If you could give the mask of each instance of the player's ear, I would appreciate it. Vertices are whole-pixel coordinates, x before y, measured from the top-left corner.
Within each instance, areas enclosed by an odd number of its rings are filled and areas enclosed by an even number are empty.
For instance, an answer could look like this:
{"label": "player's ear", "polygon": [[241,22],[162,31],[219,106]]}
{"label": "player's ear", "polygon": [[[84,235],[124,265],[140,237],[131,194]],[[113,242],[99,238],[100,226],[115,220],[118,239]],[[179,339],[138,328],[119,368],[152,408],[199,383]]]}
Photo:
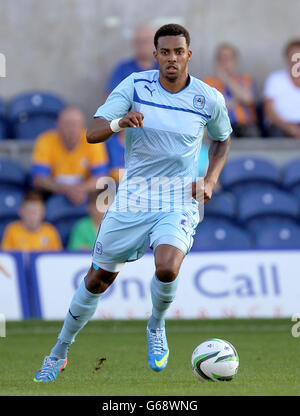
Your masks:
{"label": "player's ear", "polygon": [[192,56],[192,52],[189,48],[188,53],[188,60],[190,60]]}
{"label": "player's ear", "polygon": [[153,52],[153,56],[155,61],[157,61],[157,52],[156,48]]}

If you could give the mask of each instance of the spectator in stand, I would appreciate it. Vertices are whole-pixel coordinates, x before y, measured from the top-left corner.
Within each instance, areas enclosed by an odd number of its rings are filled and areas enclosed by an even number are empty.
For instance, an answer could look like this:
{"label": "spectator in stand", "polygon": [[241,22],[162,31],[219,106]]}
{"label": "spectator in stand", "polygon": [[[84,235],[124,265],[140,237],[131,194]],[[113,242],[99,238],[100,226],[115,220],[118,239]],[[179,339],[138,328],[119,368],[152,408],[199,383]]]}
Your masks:
{"label": "spectator in stand", "polygon": [[145,26],[141,26],[137,28],[133,37],[133,57],[119,62],[113,71],[111,76],[107,85],[106,91],[108,95],[122,80],[123,80],[133,72],[137,72],[154,69],[158,69],[157,63],[154,60],[153,56],[154,46],[153,41],[154,35],[153,30],[149,27]]}
{"label": "spectator in stand", "polygon": [[39,193],[32,191],[25,195],[19,211],[20,220],[8,224],[4,232],[1,247],[2,250],[33,251],[57,251],[62,249],[62,244],[59,235],[54,226],[47,222],[43,222],[45,215],[45,209],[43,200]]}
{"label": "spectator in stand", "polygon": [[[106,210],[109,207],[104,204],[109,201],[103,201],[101,204],[101,201],[97,201],[99,194],[106,191],[98,192],[100,191],[94,191],[89,194],[88,201],[88,211],[89,215],[77,221],[72,230],[71,233],[68,245],[68,249],[73,250],[90,250],[93,248],[96,238],[99,227]],[[99,204],[101,205],[99,208]]]}
{"label": "spectator in stand", "polygon": [[41,134],[37,139],[34,147],[32,159],[32,174],[34,187],[40,190],[52,193],[64,194],[74,204],[80,204],[86,201],[89,192],[96,189],[96,182],[99,177],[107,174],[107,167],[108,159],[105,145],[101,143],[95,146],[88,144],[86,138],[84,115],[80,109],[74,106],[67,106],[59,115],[57,126],[57,130],[50,130]]}
{"label": "spectator in stand", "polygon": [[300,138],[300,76],[299,69],[300,39],[289,42],[286,46],[284,52],[286,64],[286,68],[271,73],[266,80],[264,88],[264,111],[266,123],[267,134],[271,137],[285,137]]}
{"label": "spectator in stand", "polygon": [[224,96],[233,130],[233,137],[259,137],[261,134],[257,124],[257,118],[255,104],[256,95],[254,83],[250,75],[246,73],[240,74],[238,70],[239,66],[239,55],[238,50],[233,46],[225,43],[218,46],[215,55],[215,75],[204,79],[204,82],[214,87],[221,92]]}

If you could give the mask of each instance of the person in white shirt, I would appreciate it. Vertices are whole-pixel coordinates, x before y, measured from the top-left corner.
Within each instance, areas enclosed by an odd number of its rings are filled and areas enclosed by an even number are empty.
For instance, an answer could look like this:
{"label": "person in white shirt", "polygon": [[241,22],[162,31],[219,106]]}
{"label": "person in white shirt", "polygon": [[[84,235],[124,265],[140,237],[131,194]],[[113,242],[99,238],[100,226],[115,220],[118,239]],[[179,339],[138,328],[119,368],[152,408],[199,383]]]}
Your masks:
{"label": "person in white shirt", "polygon": [[285,48],[286,68],[272,72],[268,77],[265,83],[264,90],[264,112],[266,123],[267,132],[269,137],[285,137],[300,138],[300,53],[300,38],[289,42]]}

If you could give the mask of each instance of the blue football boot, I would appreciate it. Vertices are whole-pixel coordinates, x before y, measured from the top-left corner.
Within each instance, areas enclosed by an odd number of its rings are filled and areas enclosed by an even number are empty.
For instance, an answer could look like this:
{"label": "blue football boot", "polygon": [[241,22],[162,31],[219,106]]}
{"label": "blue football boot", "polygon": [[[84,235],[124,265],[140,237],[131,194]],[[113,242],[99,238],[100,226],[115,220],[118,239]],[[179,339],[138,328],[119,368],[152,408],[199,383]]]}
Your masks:
{"label": "blue football boot", "polygon": [[36,374],[34,378],[35,383],[36,382],[44,382],[55,381],[59,373],[64,370],[67,364],[67,358],[61,359],[55,358],[57,357],[46,356],[41,367],[41,368]]}
{"label": "blue football boot", "polygon": [[159,371],[163,370],[166,366],[168,361],[169,353],[168,345],[166,337],[166,333],[165,328],[150,329],[148,326],[147,328],[148,355],[148,363],[150,368],[155,371]]}

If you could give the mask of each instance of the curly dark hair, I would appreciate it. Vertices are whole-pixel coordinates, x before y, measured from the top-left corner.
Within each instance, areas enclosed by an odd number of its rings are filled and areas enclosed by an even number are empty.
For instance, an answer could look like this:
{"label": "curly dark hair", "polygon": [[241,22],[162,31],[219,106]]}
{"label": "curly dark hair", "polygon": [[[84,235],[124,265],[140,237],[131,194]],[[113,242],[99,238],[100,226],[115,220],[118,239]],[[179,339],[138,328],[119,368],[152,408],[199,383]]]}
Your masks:
{"label": "curly dark hair", "polygon": [[185,37],[187,45],[188,47],[190,44],[190,35],[188,31],[182,26],[178,24],[166,24],[159,28],[156,32],[154,38],[154,44],[156,49],[157,47],[159,38],[165,36],[180,36],[180,35]]}

